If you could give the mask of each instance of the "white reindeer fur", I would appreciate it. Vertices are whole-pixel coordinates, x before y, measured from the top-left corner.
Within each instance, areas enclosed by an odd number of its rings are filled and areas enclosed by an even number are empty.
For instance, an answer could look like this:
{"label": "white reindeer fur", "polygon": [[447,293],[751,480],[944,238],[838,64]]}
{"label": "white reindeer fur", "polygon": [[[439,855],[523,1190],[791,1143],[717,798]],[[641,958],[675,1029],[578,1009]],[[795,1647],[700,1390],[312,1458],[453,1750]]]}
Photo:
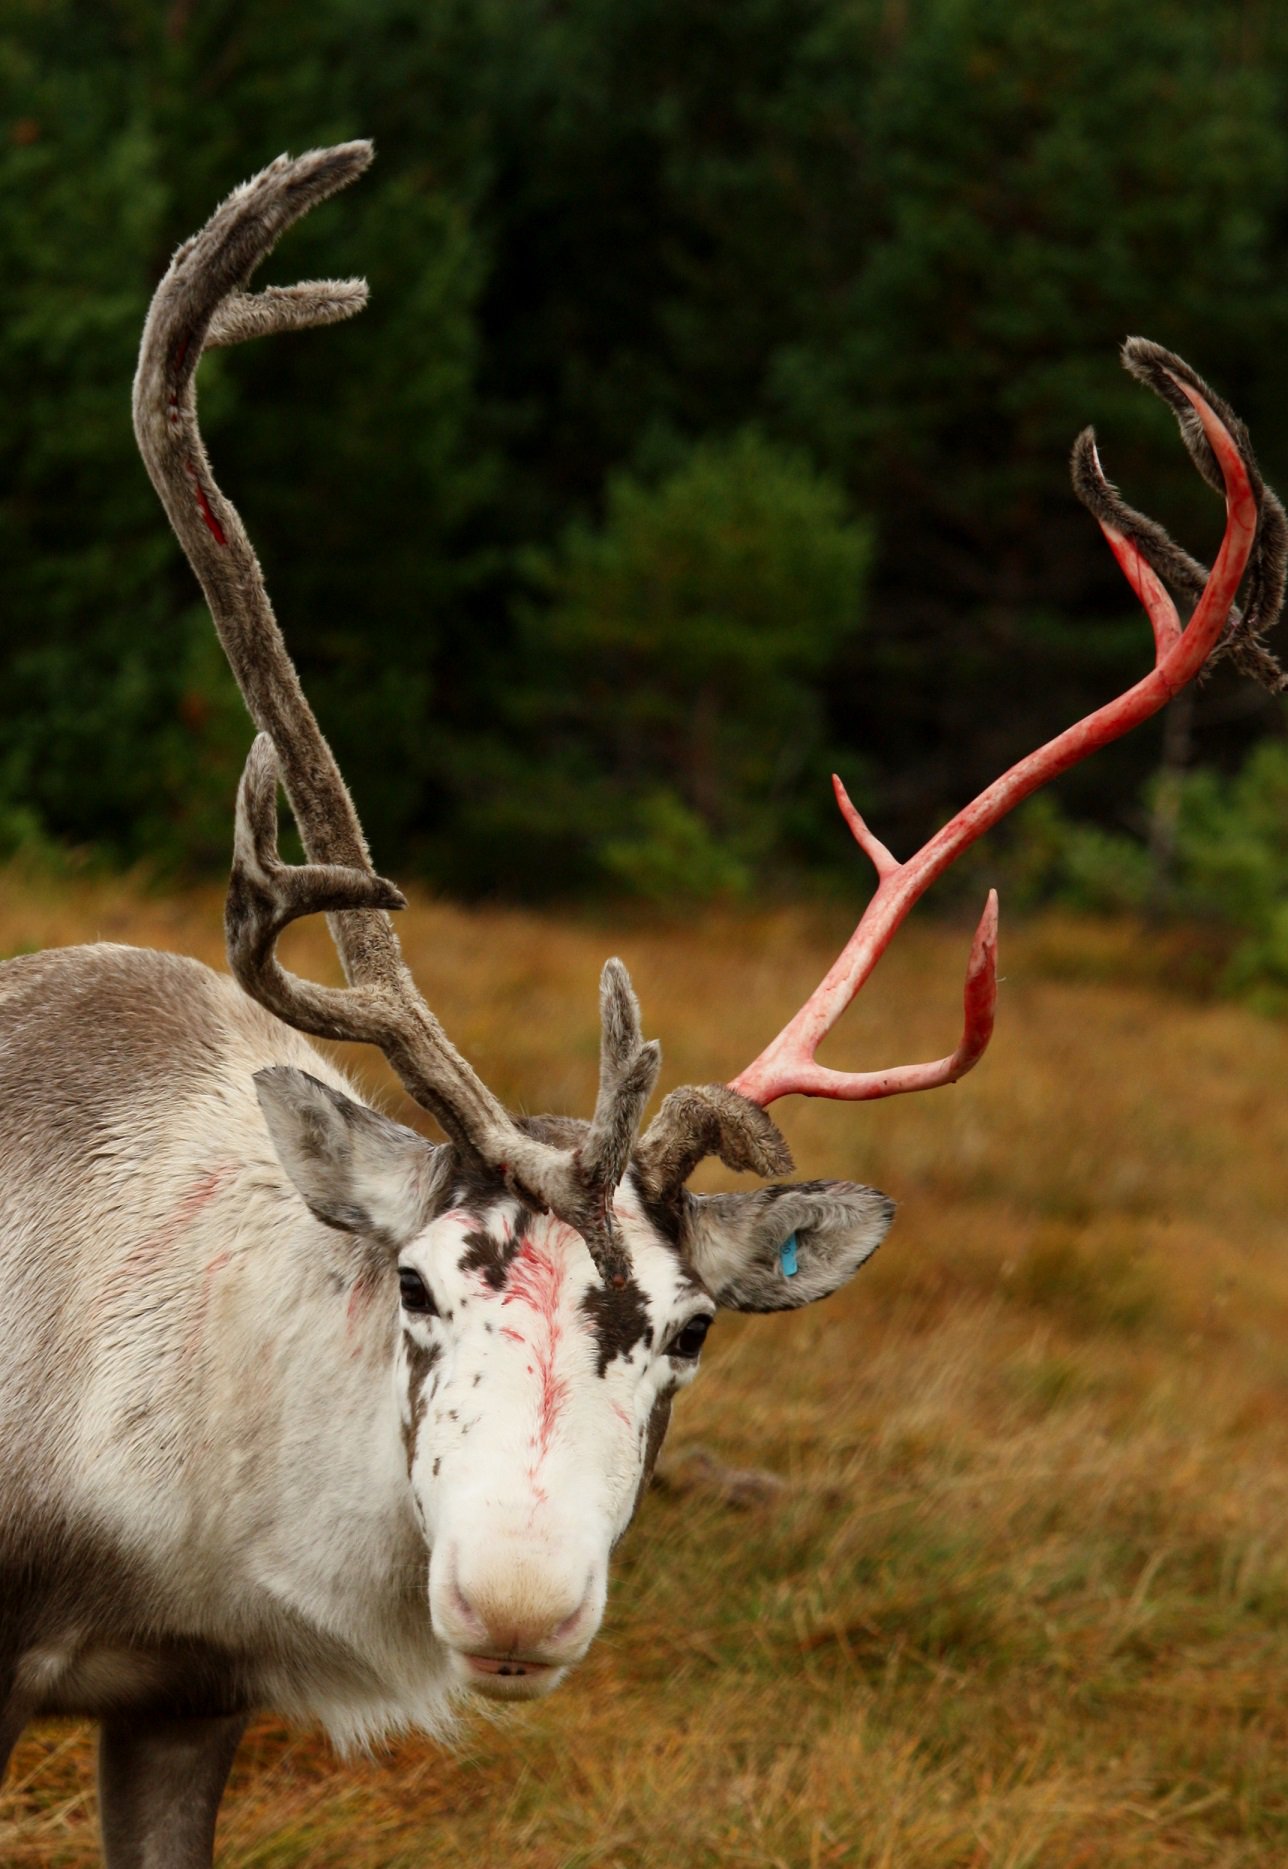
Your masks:
{"label": "white reindeer fur", "polygon": [[[254,1093],[253,1074],[267,1064],[292,1063],[353,1094],[339,1072],[226,980],[172,957],[152,957],[176,980],[197,975],[223,1017],[203,1042],[220,1047],[222,1070],[183,1089],[183,1070],[138,1082],[78,1179],[33,1189],[25,1213],[8,1200],[0,1239],[0,1274],[7,1296],[0,1328],[0,1413],[6,1449],[30,1448],[25,1465],[73,1517],[109,1531],[145,1577],[158,1631],[174,1629],[259,1655],[264,1703],[323,1724],[342,1747],[401,1725],[442,1726],[448,1690],[443,1653],[430,1628],[423,1593],[425,1554],[402,1463],[394,1361],[395,1311],[367,1312],[358,1342],[346,1341],[344,1289],[354,1285],[354,1245],[309,1215],[276,1161]],[[61,1669],[50,1655],[29,1658],[42,1699],[77,1701],[80,1678],[96,1666],[71,1640]],[[33,1372],[26,1346],[47,1344],[51,1284],[62,1299],[53,1371]],[[102,961],[114,950],[82,950]]]}

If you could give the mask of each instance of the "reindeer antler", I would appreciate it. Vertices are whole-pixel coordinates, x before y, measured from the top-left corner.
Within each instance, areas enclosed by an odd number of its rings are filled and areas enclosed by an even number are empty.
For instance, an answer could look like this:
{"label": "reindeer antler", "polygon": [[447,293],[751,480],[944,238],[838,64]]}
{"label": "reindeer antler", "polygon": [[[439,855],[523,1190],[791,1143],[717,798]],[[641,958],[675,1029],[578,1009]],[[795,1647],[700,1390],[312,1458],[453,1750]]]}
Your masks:
{"label": "reindeer antler", "polygon": [[[257,558],[237,512],[215,483],[198,428],[194,376],[204,348],[349,317],[367,303],[364,281],[323,281],[249,294],[246,282],[284,230],[304,213],[361,174],[373,159],[370,143],[356,142],[275,162],[227,198],[199,233],[181,246],[152,300],[134,390],[135,431],[148,471],[207,598],[222,643],[259,733],[239,790],[234,866],[226,909],[230,964],[243,987],[288,1023],[315,1035],[367,1041],[380,1045],[411,1096],[436,1118],[454,1142],[501,1175],[532,1204],[552,1211],[582,1234],[604,1278],[621,1283],[628,1265],[612,1215],[612,1198],[660,1063],[658,1046],[641,1042],[638,1009],[623,965],[609,961],[601,985],[602,1030],[600,1091],[594,1118],[579,1150],[560,1150],[536,1139],[517,1124],[450,1042],[412,982],[386,911],[404,905],[398,889],[374,874],[358,817],[340,772],[303,692],[273,614]],[[333,990],[300,980],[277,963],[273,948],[283,928],[302,915],[326,911],[350,987]],[[277,762],[310,862],[292,869],[277,856]]]}
{"label": "reindeer antler", "polygon": [[[744,1099],[761,1110],[788,1093],[861,1101],[950,1084],[978,1063],[991,1037],[996,1001],[997,897],[991,891],[973,943],[966,979],[963,1035],[954,1052],[938,1061],[871,1072],[843,1073],[817,1063],[816,1048],[857,994],[914,903],[962,852],[1041,785],[1139,724],[1166,704],[1216,653],[1228,648],[1242,666],[1274,689],[1288,682],[1259,639],[1281,610],[1288,545],[1288,523],[1278,499],[1260,478],[1244,425],[1183,360],[1145,340],[1133,337],[1124,347],[1123,364],[1176,410],[1187,449],[1206,480],[1225,495],[1227,521],[1221,547],[1211,573],[1182,551],[1157,524],[1129,508],[1102,474],[1091,428],[1075,444],[1072,466],[1075,491],[1096,517],[1125,575],[1150,617],[1155,640],[1155,668],[1132,688],[1015,764],[905,862],[899,863],[867,826],[835,776],[837,802],[856,841],[873,863],[879,884],[852,937],[816,990],[761,1054],[724,1089],[724,1096]],[[686,1174],[705,1151],[740,1167],[745,1126],[728,1117],[728,1105],[711,1101],[715,1087],[672,1093],[641,1142],[641,1156],[659,1187],[682,1165]],[[1197,601],[1184,630],[1163,579]],[[1242,614],[1232,607],[1245,568],[1248,572],[1248,598]],[[706,1096],[699,1123],[685,1099]]]}
{"label": "reindeer antler", "polygon": [[[1133,687],[1020,761],[971,802],[910,859],[900,864],[871,833],[836,778],[836,796],[852,832],[878,872],[878,889],[845,949],[815,992],[757,1059],[734,1080],[731,1087],[761,1107],[792,1092],[858,1101],[953,1083],[979,1060],[991,1036],[996,996],[996,894],[991,892],[975,938],[967,974],[963,1039],[951,1056],[930,1063],[861,1074],[832,1070],[815,1062],[815,1049],[860,989],[913,904],[963,851],[1038,787],[1154,714],[1197,674],[1222,639],[1241,578],[1252,559],[1257,593],[1282,582],[1283,512],[1272,494],[1267,500],[1242,426],[1181,359],[1136,338],[1123,351],[1127,366],[1182,412],[1182,430],[1193,458],[1224,493],[1228,522],[1212,573],[1193,567],[1203,580],[1196,608],[1184,630],[1155,569],[1188,585],[1194,561],[1186,559],[1181,572],[1168,535],[1124,506],[1103,478],[1090,428],[1079,439],[1074,452],[1074,487],[1086,499],[1154,626],[1155,668]],[[1258,554],[1259,499],[1273,522]]]}

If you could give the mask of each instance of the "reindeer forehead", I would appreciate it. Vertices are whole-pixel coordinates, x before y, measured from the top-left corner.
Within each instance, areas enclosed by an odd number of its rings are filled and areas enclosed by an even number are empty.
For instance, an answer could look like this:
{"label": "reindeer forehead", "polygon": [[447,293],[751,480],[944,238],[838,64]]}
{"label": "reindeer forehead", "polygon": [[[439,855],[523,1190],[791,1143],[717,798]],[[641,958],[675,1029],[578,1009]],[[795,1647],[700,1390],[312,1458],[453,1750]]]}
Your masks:
{"label": "reindeer forehead", "polygon": [[622,1287],[607,1287],[577,1230],[549,1214],[539,1214],[510,1197],[483,1203],[460,1200],[432,1221],[420,1241],[427,1263],[439,1276],[466,1286],[470,1296],[494,1301],[500,1309],[576,1316],[597,1342],[600,1374],[615,1356],[629,1356],[636,1344],[649,1342],[657,1324],[666,1319],[680,1301],[703,1290],[673,1246],[658,1233],[629,1192],[621,1190],[613,1208],[630,1245],[631,1270]]}

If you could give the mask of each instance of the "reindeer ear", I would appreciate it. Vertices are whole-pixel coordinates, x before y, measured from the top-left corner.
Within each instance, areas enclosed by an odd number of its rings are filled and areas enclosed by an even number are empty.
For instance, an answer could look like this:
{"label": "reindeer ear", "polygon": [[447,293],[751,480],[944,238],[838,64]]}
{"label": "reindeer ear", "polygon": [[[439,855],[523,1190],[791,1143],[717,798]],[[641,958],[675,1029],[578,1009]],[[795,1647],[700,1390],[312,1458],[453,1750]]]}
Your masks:
{"label": "reindeer ear", "polygon": [[278,1160],[314,1216],[344,1232],[366,1235],[395,1251],[422,1230],[429,1215],[435,1157],[442,1153],[413,1131],[346,1096],[303,1071],[288,1067],[272,1067],[255,1073],[256,1092]]}
{"label": "reindeer ear", "polygon": [[847,1282],[883,1239],[894,1212],[894,1203],[877,1190],[847,1182],[813,1182],[765,1188],[744,1194],[691,1195],[688,1199],[682,1245],[692,1268],[721,1307],[744,1312],[767,1312],[795,1308],[827,1296]]}

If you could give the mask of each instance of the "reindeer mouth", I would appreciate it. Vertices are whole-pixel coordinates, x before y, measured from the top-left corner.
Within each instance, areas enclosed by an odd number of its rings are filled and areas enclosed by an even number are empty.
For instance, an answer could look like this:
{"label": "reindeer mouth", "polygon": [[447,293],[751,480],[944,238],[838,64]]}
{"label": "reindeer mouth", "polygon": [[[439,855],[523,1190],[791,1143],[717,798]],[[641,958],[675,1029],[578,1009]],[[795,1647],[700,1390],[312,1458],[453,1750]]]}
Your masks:
{"label": "reindeer mouth", "polygon": [[556,1664],[513,1657],[500,1657],[467,1653],[464,1657],[470,1670],[484,1674],[503,1677],[542,1676],[556,1671]]}
{"label": "reindeer mouth", "polygon": [[513,1656],[494,1656],[457,1651],[458,1668],[472,1690],[488,1698],[507,1700],[527,1700],[541,1697],[553,1689],[566,1671],[566,1665]]}

